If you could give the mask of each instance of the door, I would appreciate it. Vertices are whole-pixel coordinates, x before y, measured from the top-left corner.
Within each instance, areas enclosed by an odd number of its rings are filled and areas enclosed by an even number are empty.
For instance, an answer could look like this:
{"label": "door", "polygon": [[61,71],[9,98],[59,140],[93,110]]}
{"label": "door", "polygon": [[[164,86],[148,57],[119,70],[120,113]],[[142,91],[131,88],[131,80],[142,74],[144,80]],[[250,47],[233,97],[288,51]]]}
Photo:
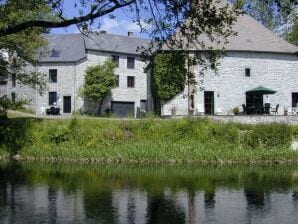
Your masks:
{"label": "door", "polygon": [[292,107],[298,107],[298,93],[296,92],[294,93],[292,93]]}
{"label": "door", "polygon": [[212,91],[205,91],[204,94],[204,100],[205,114],[213,115],[214,113],[214,92]]}
{"label": "door", "polygon": [[64,96],[63,99],[63,113],[71,113],[71,96]]}
{"label": "door", "polygon": [[127,116],[135,117],[135,103],[133,102],[119,102],[113,101],[112,104],[112,110],[113,114],[114,114],[119,117],[129,117]]}

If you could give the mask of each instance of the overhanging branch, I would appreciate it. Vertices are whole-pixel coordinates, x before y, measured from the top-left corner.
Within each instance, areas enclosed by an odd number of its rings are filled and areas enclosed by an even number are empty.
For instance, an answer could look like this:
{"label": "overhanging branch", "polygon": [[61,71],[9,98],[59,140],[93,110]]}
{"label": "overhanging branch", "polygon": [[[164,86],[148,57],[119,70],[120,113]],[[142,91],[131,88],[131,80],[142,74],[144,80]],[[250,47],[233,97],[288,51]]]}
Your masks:
{"label": "overhanging branch", "polygon": [[117,9],[125,7],[135,2],[136,0],[125,1],[120,3],[119,1],[114,1],[110,0],[115,4],[113,6],[107,9],[94,12],[93,10],[88,13],[88,14],[70,19],[66,19],[59,21],[34,20],[27,21],[0,29],[0,36],[6,36],[12,34],[17,33],[24,30],[35,27],[46,28],[55,28],[66,27],[71,25],[80,23],[95,19],[111,13]]}

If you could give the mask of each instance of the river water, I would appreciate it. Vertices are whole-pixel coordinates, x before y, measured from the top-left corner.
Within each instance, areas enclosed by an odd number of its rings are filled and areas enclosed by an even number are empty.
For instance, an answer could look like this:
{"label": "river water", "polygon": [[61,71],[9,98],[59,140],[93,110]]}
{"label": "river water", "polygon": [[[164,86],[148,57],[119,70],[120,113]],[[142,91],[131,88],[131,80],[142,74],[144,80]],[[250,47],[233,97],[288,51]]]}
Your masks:
{"label": "river water", "polygon": [[72,165],[27,163],[15,164],[1,162],[0,167],[0,224],[11,223],[94,223],[135,223],[139,224],[152,223],[166,224],[171,223],[235,223],[298,224],[298,167],[289,167],[279,166],[266,168],[245,166],[239,167],[183,166],[143,166],[121,165]]}

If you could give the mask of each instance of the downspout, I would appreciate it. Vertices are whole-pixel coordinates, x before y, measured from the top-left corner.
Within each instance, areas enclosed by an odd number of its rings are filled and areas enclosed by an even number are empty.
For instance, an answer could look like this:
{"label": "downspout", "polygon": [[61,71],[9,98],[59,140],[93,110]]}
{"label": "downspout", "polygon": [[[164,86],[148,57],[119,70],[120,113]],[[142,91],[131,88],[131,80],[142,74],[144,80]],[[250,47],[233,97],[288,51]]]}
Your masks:
{"label": "downspout", "polygon": [[73,84],[73,99],[74,97],[73,102],[73,112],[77,111],[76,110],[76,74],[77,72],[76,67],[76,63],[74,63],[74,76],[73,81],[74,79]]}

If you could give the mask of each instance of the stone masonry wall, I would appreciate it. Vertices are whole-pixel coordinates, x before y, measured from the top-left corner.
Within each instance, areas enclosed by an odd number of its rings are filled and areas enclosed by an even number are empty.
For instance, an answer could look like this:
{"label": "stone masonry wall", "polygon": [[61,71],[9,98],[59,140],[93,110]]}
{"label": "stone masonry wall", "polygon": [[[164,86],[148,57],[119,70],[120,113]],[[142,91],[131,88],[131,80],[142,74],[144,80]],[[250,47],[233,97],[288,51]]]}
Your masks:
{"label": "stone masonry wall", "polygon": [[[229,52],[225,57],[220,60],[220,65],[216,74],[214,70],[210,70],[206,71],[204,77],[199,76],[198,67],[195,68],[196,78],[198,83],[195,98],[195,111],[204,113],[204,91],[214,91],[214,95],[215,113],[220,112],[225,115],[231,114],[234,107],[239,107],[242,111],[242,104],[246,104],[246,96],[245,92],[256,87],[261,86],[275,90],[277,94],[268,95],[264,95],[264,103],[269,102],[273,108],[279,103],[279,114],[283,114],[284,108],[292,107],[292,92],[298,92],[298,57],[294,55],[266,53],[236,52]],[[185,94],[181,93],[163,107],[163,115],[170,115],[172,104],[177,108],[177,115],[187,115],[187,97],[183,96]],[[245,77],[245,68],[251,68],[251,77]]]}

